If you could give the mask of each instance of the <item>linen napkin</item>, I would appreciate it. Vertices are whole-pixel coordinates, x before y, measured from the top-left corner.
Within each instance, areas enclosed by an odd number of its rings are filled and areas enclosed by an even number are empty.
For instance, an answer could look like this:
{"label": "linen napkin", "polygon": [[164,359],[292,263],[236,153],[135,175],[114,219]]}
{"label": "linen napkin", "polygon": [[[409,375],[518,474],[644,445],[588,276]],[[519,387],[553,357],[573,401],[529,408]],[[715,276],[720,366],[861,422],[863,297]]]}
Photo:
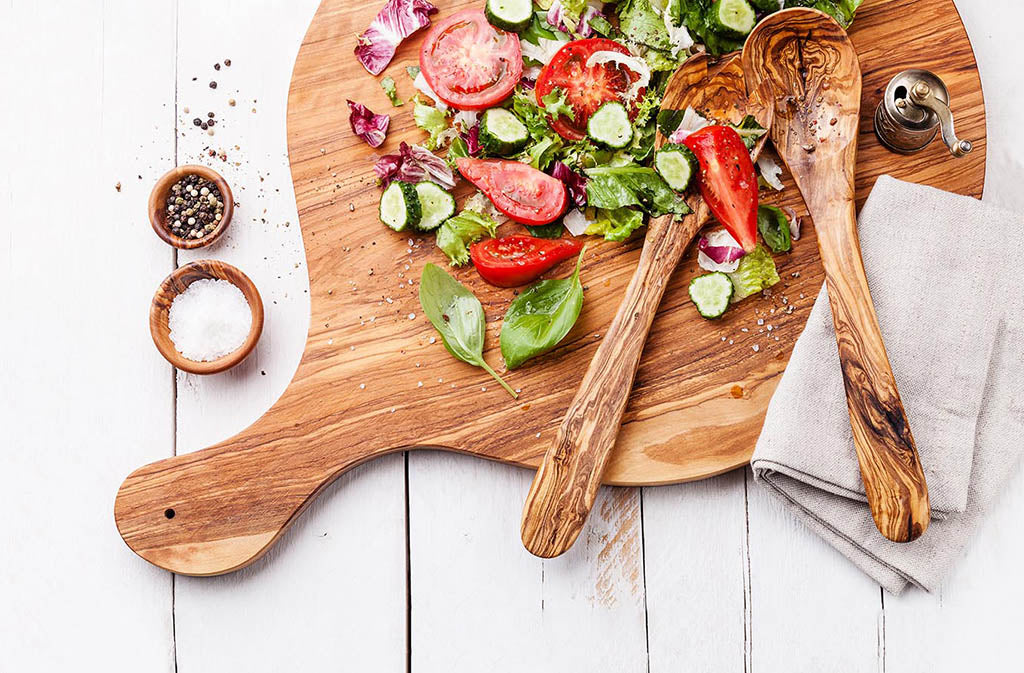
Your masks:
{"label": "linen napkin", "polygon": [[973,199],[883,176],[879,178],[858,218],[863,258],[885,344],[925,472],[932,510],[932,524],[917,541],[900,544],[887,541],[876,529],[868,508],[855,452],[827,292],[823,286],[773,398],[751,462],[756,480],[769,488],[809,526],[893,594],[900,593],[909,582],[930,591],[937,588],[1013,472],[1024,449],[1024,276],[1019,267],[1024,256],[1024,218]]}

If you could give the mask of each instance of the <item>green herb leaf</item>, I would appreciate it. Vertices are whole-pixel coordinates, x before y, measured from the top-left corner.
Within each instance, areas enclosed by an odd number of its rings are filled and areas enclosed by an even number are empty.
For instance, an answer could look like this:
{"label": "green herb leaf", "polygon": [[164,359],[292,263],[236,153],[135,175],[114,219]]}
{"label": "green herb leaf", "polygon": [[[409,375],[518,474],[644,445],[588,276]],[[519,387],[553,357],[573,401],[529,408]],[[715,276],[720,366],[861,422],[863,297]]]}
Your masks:
{"label": "green herb leaf", "polygon": [[768,205],[759,205],[758,210],[757,225],[763,239],[773,252],[785,252],[791,250],[791,233],[788,218],[782,210],[776,207]]}
{"label": "green herb leaf", "polygon": [[402,106],[404,103],[399,97],[394,79],[389,76],[386,76],[379,81],[382,88],[394,107]]}
{"label": "green herb leaf", "polygon": [[606,209],[616,209],[628,206],[640,206],[644,211],[653,216],[659,216],[670,213],[682,216],[691,212],[683,198],[675,193],[656,172],[654,168],[635,165],[612,167],[599,166],[585,171],[589,179],[587,185],[588,205]]}
{"label": "green herb leaf", "polygon": [[780,279],[772,256],[763,245],[758,244],[754,250],[741,258],[739,266],[736,271],[727,274],[733,282],[734,292],[732,299],[733,303],[764,290],[778,283]]}
{"label": "green herb leaf", "polygon": [[570,120],[574,120],[574,111],[571,105],[566,102],[566,92],[559,87],[555,87],[546,95],[541,97],[541,100],[544,104],[544,110],[554,122],[561,116],[565,116]]}
{"label": "green herb leaf", "polygon": [[441,268],[428,262],[421,273],[419,292],[420,303],[424,313],[440,335],[447,350],[457,359],[482,368],[498,381],[514,399],[518,395],[483,359],[483,349],[486,326],[485,316],[481,303],[469,290]]}
{"label": "green herb leaf", "polygon": [[737,125],[732,126],[740,136],[748,150],[752,149],[757,142],[767,131],[764,127],[762,127],[752,115],[748,115]]}
{"label": "green herb leaf", "polygon": [[418,99],[415,104],[413,115],[415,122],[417,126],[430,134],[429,140],[424,144],[428,149],[433,150],[438,149],[441,134],[445,132],[449,126],[446,115],[439,108],[421,103]]}
{"label": "green herb leaf", "polygon": [[524,225],[530,235],[536,238],[540,238],[551,239],[560,238],[564,228],[560,219],[556,221],[545,225],[529,226],[531,225]]}
{"label": "green herb leaf", "polygon": [[618,208],[613,210],[598,209],[595,221],[587,227],[584,233],[588,235],[600,235],[610,241],[623,241],[627,239],[644,224],[643,212],[629,208]]}
{"label": "green herb leaf", "polygon": [[580,279],[580,268],[584,250],[579,256],[573,275],[567,279],[550,279],[541,281],[531,286],[512,301],[504,318],[500,336],[501,351],[508,369],[517,368],[526,361],[549,351],[558,345],[571,329],[577,320],[583,305],[583,289]]}
{"label": "green herb leaf", "polygon": [[497,224],[490,216],[471,210],[465,210],[445,221],[437,231],[436,243],[449,259],[452,266],[461,266],[469,262],[469,253],[468,246],[486,235],[493,237],[496,233]]}

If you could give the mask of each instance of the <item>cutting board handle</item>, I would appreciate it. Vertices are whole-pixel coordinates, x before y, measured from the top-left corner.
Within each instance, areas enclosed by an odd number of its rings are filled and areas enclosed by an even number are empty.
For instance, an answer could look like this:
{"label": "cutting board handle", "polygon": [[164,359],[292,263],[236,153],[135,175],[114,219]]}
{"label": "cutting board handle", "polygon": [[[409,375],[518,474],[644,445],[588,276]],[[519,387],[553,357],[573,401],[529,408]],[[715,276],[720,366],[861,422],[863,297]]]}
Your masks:
{"label": "cutting board handle", "polygon": [[[671,215],[651,220],[639,262],[610,328],[594,356],[559,429],[555,442],[545,454],[525,502],[521,530],[523,544],[534,555],[545,558],[557,556],[568,550],[578,537],[593,506],[601,480],[615,444],[648,333],[671,275],[687,246],[706,217],[706,207],[675,223]],[[688,227],[686,233],[670,232],[672,227]]]}

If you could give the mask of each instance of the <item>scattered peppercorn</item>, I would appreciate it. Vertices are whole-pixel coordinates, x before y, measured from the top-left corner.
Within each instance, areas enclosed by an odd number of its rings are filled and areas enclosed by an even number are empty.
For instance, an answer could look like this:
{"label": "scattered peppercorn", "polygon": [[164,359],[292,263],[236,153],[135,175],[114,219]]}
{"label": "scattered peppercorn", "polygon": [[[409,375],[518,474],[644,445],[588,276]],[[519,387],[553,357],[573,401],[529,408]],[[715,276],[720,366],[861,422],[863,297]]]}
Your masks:
{"label": "scattered peppercorn", "polygon": [[207,117],[212,119],[213,118],[215,117],[215,113],[211,111],[210,111],[207,113]]}
{"label": "scattered peppercorn", "polygon": [[193,124],[196,126],[201,126],[203,122],[201,118],[197,117],[193,119]]}
{"label": "scattered peppercorn", "polygon": [[212,81],[209,83],[209,87],[212,89],[216,89],[217,87],[217,83],[216,81]]}
{"label": "scattered peppercorn", "polygon": [[231,59],[225,59],[223,62],[225,66],[230,67],[231,65]]}
{"label": "scattered peppercorn", "polygon": [[213,182],[195,174],[190,174],[175,183],[170,189],[165,208],[165,221],[167,229],[174,235],[180,238],[199,239],[213,232],[219,224],[223,216],[224,205],[219,190]]}
{"label": "scattered peppercorn", "polygon": [[220,63],[215,63],[213,67],[214,67],[215,70],[219,71],[221,67]]}

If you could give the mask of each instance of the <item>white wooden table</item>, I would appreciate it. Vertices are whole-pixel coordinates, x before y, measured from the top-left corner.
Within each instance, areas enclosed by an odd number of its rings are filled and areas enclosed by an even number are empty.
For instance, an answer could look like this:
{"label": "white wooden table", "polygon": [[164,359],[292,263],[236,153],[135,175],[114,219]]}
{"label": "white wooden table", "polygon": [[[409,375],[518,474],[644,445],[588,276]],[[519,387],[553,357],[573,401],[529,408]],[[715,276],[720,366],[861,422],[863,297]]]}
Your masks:
{"label": "white wooden table", "polygon": [[[205,447],[249,425],[282,392],[297,365],[309,318],[308,283],[286,156],[285,108],[291,65],[318,0],[6,0],[0,8],[0,541],[0,671],[247,671],[518,671],[574,670],[666,673],[670,671],[941,671],[1013,669],[1020,637],[1024,582],[1018,566],[1024,551],[1017,514],[1024,506],[1024,478],[1020,474],[940,594],[889,595],[794,520],[743,471],[685,486],[604,490],[587,531],[568,556],[547,562],[529,556],[519,542],[519,516],[531,473],[469,457],[429,452],[395,455],[359,468],[330,488],[266,558],[247,570],[219,578],[176,578],[144,563],[121,542],[112,519],[113,496],[124,475],[144,462]],[[146,314],[155,285],[176,265],[204,256],[225,259],[249,273],[264,295],[268,321],[257,351],[241,368],[212,378],[175,374],[150,342]],[[981,67],[988,105],[989,151],[986,200],[1024,208],[1021,42],[1024,8],[1018,0],[959,0]],[[235,187],[240,206],[225,240],[201,253],[175,253],[155,237],[146,220],[146,198],[155,179],[172,165],[197,162],[215,165]],[[210,109],[219,123],[212,138],[191,126]],[[227,162],[207,156],[206,147],[227,151]]]}

